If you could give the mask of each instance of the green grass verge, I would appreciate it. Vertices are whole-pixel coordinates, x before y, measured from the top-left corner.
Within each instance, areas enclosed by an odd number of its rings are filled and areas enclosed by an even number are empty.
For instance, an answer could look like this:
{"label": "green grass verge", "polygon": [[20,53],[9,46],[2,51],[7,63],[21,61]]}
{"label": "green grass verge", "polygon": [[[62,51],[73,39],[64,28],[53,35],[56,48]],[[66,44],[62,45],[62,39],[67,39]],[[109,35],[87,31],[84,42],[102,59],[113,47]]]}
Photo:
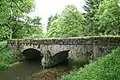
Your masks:
{"label": "green grass verge", "polygon": [[79,68],[78,70],[74,70],[69,74],[65,76],[63,76],[59,79],[57,80],[120,80],[120,47],[115,50],[113,50],[112,54],[110,54],[100,58],[96,61],[93,61],[89,64],[84,66],[86,67],[83,68]]}
{"label": "green grass verge", "polygon": [[4,69],[8,67],[9,67],[9,65],[17,61],[17,57],[10,51],[7,45],[7,41],[4,41],[0,42],[0,69]]}

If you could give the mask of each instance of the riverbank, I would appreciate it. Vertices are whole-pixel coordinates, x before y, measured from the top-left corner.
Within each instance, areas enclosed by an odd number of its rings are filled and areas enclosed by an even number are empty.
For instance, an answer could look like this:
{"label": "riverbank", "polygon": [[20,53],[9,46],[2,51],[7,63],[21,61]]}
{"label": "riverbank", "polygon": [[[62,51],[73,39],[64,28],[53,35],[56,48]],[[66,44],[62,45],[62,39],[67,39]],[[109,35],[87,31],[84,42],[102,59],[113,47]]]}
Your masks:
{"label": "riverbank", "polygon": [[113,50],[112,54],[107,55],[98,59],[97,61],[93,61],[89,64],[84,67],[85,68],[80,68],[77,70],[72,71],[69,75],[64,76],[60,77],[62,78],[57,80],[120,80],[120,47],[115,50]]}
{"label": "riverbank", "polygon": [[7,68],[12,64],[16,62],[17,62],[18,58],[17,60],[17,56],[12,53],[9,49],[7,45],[7,41],[1,41],[0,44],[0,69],[6,69]]}

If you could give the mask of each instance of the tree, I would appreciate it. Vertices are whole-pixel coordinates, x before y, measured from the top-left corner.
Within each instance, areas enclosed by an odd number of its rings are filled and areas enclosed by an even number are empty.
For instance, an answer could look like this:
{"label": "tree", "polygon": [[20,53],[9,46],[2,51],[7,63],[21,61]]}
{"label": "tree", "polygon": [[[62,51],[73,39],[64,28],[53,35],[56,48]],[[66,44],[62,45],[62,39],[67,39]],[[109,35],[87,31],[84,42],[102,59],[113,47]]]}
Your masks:
{"label": "tree", "polygon": [[87,5],[83,5],[85,6],[83,7],[86,12],[84,15],[84,16],[86,20],[85,23],[86,21],[86,28],[87,32],[91,35],[95,34],[96,33],[95,29],[96,30],[95,28],[97,27],[94,27],[98,25],[96,25],[97,23],[96,14],[98,10],[100,3],[104,0],[85,0],[86,4]]}
{"label": "tree", "polygon": [[[1,25],[1,27],[0,32],[1,30],[0,34],[0,38],[4,40],[4,39],[8,39],[11,35],[12,38],[20,38],[27,37],[37,34],[42,34],[41,21],[40,23],[41,19],[42,18],[37,17],[33,18],[33,19],[27,16],[25,17],[24,17],[20,19],[9,20],[9,24],[7,24]],[[10,26],[12,31],[10,35],[9,31],[10,32],[9,26]]]}
{"label": "tree", "polygon": [[84,24],[83,26],[84,22],[84,19],[82,15],[77,9],[74,5],[67,5],[60,16],[59,15],[58,19],[54,20],[51,24],[49,31],[48,29],[48,34],[50,34],[50,37],[73,37],[80,36],[84,31],[83,32],[84,28]]}
{"label": "tree", "polygon": [[12,38],[18,38],[29,37],[36,34],[41,34],[42,32],[40,20],[41,22],[41,20],[42,19],[37,16],[33,18],[33,19],[27,16],[22,19],[24,20],[18,20],[14,22],[12,22],[14,23],[10,25],[14,26],[12,28]]}
{"label": "tree", "polygon": [[[14,29],[17,27],[15,26],[14,25],[19,22],[21,23],[19,19],[20,18],[25,16],[23,15],[25,15],[34,9],[34,1],[32,0],[17,0],[19,1],[15,0],[3,0],[1,1],[0,2],[0,27],[3,27],[1,28],[0,29],[3,30],[8,30],[8,33],[6,37],[8,38],[12,38],[12,35],[14,31],[13,29]],[[21,28],[22,27],[17,26],[18,27],[17,28]]]}
{"label": "tree", "polygon": [[[38,38],[36,37],[40,38],[38,37],[43,37],[43,33],[42,29],[41,18],[37,16],[35,17],[32,19],[31,19],[29,24],[26,24],[29,26],[27,27],[28,33],[28,37]],[[28,21],[25,22],[28,23]]]}
{"label": "tree", "polygon": [[58,19],[57,19],[53,21],[49,27],[47,34],[48,37],[58,37],[58,31],[57,33],[58,29],[57,31],[58,27],[58,23],[59,23]]}
{"label": "tree", "polygon": [[34,9],[34,4],[33,0],[18,0],[20,1],[14,0],[4,0],[0,1],[1,4],[0,9],[0,13],[1,11],[0,16],[0,24],[5,23],[7,23],[5,22],[12,18],[13,19],[14,18],[18,18],[22,16],[24,16],[24,14],[26,14],[30,12],[30,11]]}
{"label": "tree", "polygon": [[50,26],[52,25],[50,24],[60,16],[57,14],[53,15],[55,16],[50,15],[52,16],[48,17],[47,30],[48,31]]}
{"label": "tree", "polygon": [[98,20],[99,20],[99,24],[97,30],[98,32],[99,30],[99,33],[110,35],[119,35],[120,33],[120,24],[119,26],[120,22],[120,6],[118,5],[118,1],[120,0],[105,0],[100,4],[99,9],[97,15],[99,15]]}

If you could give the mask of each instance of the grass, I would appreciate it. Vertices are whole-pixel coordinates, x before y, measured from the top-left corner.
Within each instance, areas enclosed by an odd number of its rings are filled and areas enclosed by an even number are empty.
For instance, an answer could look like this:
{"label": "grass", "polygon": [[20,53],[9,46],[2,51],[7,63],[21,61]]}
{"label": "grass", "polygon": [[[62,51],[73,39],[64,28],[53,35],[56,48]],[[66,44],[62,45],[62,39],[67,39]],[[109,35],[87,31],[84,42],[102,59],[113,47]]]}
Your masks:
{"label": "grass", "polygon": [[17,61],[17,57],[10,51],[7,45],[7,41],[4,41],[0,42],[0,69],[7,69],[5,68],[9,67],[9,65]]}
{"label": "grass", "polygon": [[120,80],[120,47],[118,48],[117,49],[112,51],[112,54],[110,54],[100,58],[96,61],[92,61],[90,64],[86,65],[85,66],[84,68],[80,68],[76,70],[74,70],[69,74],[65,76],[63,76],[59,79],[57,80]]}

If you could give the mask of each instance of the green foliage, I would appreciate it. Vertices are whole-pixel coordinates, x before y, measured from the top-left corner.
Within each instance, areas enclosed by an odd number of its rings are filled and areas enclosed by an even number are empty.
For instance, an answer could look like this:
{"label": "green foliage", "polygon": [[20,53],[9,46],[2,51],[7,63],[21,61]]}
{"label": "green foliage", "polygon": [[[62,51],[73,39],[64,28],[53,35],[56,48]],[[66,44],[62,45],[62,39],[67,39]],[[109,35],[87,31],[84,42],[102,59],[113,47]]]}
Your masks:
{"label": "green foliage", "polygon": [[119,35],[120,33],[120,25],[119,27],[120,19],[120,6],[118,6],[119,2],[118,4],[119,0],[86,0],[86,5],[84,7],[84,11],[85,9],[86,13],[84,13],[84,17],[86,18],[86,24],[87,22],[86,27],[87,25],[86,29],[86,33],[90,35],[102,35],[100,34],[105,35]]}
{"label": "green foliage", "polygon": [[48,31],[48,36],[51,37],[73,37],[79,36],[84,33],[81,33],[85,31],[83,31],[84,29],[84,24],[83,26],[84,22],[84,19],[82,15],[77,9],[74,5],[67,5],[60,16],[55,20],[51,23],[50,28]]}
{"label": "green foliage", "polygon": [[98,12],[96,15],[98,19],[98,25],[96,29],[98,32],[99,30],[99,33],[107,34],[112,35],[119,35],[120,33],[120,24],[119,26],[120,20],[120,6],[118,6],[118,1],[120,0],[105,0],[100,4]]}
{"label": "green foliage", "polygon": [[7,45],[7,41],[2,41],[4,42],[0,42],[0,69],[5,69],[6,68],[12,63],[17,61],[17,57],[10,51]]}
{"label": "green foliage", "polygon": [[12,32],[12,38],[21,38],[33,36],[35,34],[42,34],[41,23],[40,24],[41,18],[37,17],[33,18],[33,19],[27,16],[28,17],[24,17],[23,21],[19,20],[17,23],[17,20],[15,26],[16,26],[18,27],[13,27]]}
{"label": "green foliage", "polygon": [[[22,20],[18,19],[16,19],[13,21],[14,20],[9,20],[9,24],[7,24],[1,25],[1,27],[0,32],[1,30],[0,35],[0,39],[3,40],[10,38],[22,38],[31,36],[35,34],[41,34],[42,32],[41,25],[40,20],[41,22],[41,18],[37,17],[33,18],[33,19],[27,16],[28,17],[24,17],[20,19]],[[9,30],[8,26],[12,26],[11,27]]]}
{"label": "green foliage", "polygon": [[57,14],[53,15],[55,16],[50,15],[52,16],[48,17],[47,30],[48,31],[50,29],[51,23],[59,17],[59,15]]}
{"label": "green foliage", "polygon": [[41,28],[41,22],[40,24],[41,18],[37,17],[36,17],[33,19],[29,18],[31,17],[26,16],[26,14],[32,11],[33,9],[34,11],[34,0],[22,0],[18,1],[14,0],[5,0],[3,1],[4,0],[0,1],[0,27],[1,27],[0,30],[1,31],[0,34],[0,40],[10,39],[13,38],[21,38],[28,37],[39,31],[39,33],[43,31],[41,30],[40,26]]}
{"label": "green foliage", "polygon": [[64,76],[60,79],[63,80],[119,80],[120,78],[120,74],[119,76],[120,72],[120,47],[115,50],[113,50],[112,54],[107,55],[101,58],[96,61],[92,61],[89,65],[87,65],[83,68],[79,68],[79,69],[72,72],[68,75],[66,76]]}
{"label": "green foliage", "polygon": [[47,51],[43,56],[42,61],[41,59],[41,64],[43,68],[48,68],[53,66],[54,64],[53,57],[49,51]]}
{"label": "green foliage", "polygon": [[47,36],[43,36],[46,34],[41,33],[36,33],[38,34],[33,34],[30,36],[28,37],[31,38],[43,38]]}
{"label": "green foliage", "polygon": [[27,13],[28,13],[32,10],[34,9],[34,1],[32,0],[18,0],[20,1],[14,0],[1,0],[0,3],[1,7],[0,5],[0,13],[1,11],[0,16],[0,24],[4,24],[4,23],[8,22],[8,20],[12,17],[20,17]]}
{"label": "green foliage", "polygon": [[53,21],[49,27],[47,34],[48,37],[60,37],[57,35],[59,35],[57,31],[58,31],[57,27],[58,29],[58,23],[59,23],[58,19],[57,19]]}
{"label": "green foliage", "polygon": [[83,5],[85,6],[83,7],[86,12],[85,14],[84,12],[84,16],[86,20],[85,23],[86,21],[86,34],[89,35],[95,35],[97,31],[96,30],[94,27],[98,26],[96,24],[98,23],[95,15],[96,15],[97,12],[100,4],[103,0],[85,0],[86,4],[87,5]]}
{"label": "green foliage", "polygon": [[[99,7],[99,4],[104,0],[85,0],[86,4],[86,5],[83,6],[84,10],[86,11],[85,16],[85,17],[87,20],[87,22],[94,21],[90,18],[93,18],[97,11]],[[89,22],[89,24],[90,24],[90,23]],[[92,26],[92,25],[91,24],[91,26]]]}
{"label": "green foliage", "polygon": [[0,42],[2,40],[6,40],[7,39],[9,35],[8,28],[6,26],[2,27],[0,25]]}

